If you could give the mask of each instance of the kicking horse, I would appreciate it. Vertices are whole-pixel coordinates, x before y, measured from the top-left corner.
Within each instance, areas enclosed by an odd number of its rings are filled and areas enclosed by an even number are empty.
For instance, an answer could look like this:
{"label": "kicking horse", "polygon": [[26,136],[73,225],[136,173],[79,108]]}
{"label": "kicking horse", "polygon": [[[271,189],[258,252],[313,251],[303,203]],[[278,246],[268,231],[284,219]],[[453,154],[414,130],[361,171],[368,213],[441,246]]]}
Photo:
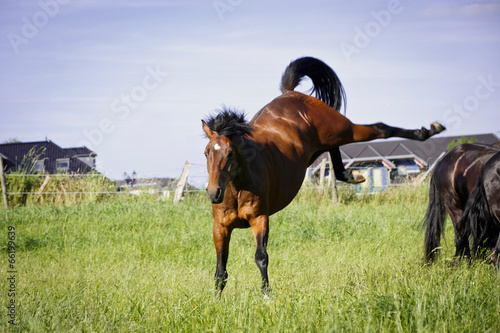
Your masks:
{"label": "kicking horse", "polygon": [[[285,208],[294,198],[302,185],[307,168],[324,152],[331,152],[334,160],[334,171],[338,179],[354,183],[362,180],[345,173],[339,151],[340,146],[355,142],[394,137],[399,137],[423,141],[445,129],[438,123],[432,123],[429,130],[425,128],[410,130],[388,126],[383,123],[367,125],[354,124],[338,111],[345,100],[344,89],[335,72],[326,64],[316,58],[306,57],[291,62],[282,76],[281,85],[282,95],[274,99],[257,113],[250,122],[246,121],[243,114],[226,109],[202,121],[202,127],[209,141],[205,150],[209,179],[206,192],[212,204],[214,223],[213,234],[217,257],[215,280],[216,292],[220,293],[225,287],[228,275],[226,270],[231,234],[235,228],[251,228],[256,244],[255,262],[262,276],[262,291],[265,295],[270,291],[268,275],[268,258],[267,247],[269,231],[269,216]],[[293,91],[305,75],[311,79],[316,97]]]}

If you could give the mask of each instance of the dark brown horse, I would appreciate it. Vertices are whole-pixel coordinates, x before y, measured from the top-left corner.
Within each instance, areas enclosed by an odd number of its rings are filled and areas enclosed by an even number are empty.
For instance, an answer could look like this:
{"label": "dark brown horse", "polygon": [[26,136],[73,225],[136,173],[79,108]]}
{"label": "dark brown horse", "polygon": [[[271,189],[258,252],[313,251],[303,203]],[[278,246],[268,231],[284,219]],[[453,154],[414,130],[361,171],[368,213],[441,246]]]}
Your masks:
{"label": "dark brown horse", "polygon": [[446,153],[437,163],[430,182],[429,199],[428,208],[424,219],[425,233],[425,259],[432,262],[440,251],[440,240],[444,232],[444,224],[447,212],[452,220],[455,232],[456,257],[470,256],[469,238],[470,234],[469,230],[460,222],[469,196],[478,181],[481,171],[488,160],[500,150],[492,146],[480,144],[463,144],[455,147]]}
{"label": "dark brown horse", "polygon": [[488,160],[482,169],[477,182],[471,193],[467,202],[465,208],[460,224],[463,229],[465,234],[470,234],[472,242],[472,254],[480,256],[483,249],[489,250],[491,259],[496,266],[500,267],[500,150]]}
{"label": "dark brown horse", "polygon": [[[344,98],[343,88],[334,71],[320,60],[307,57],[298,59],[288,66],[283,75],[281,85],[282,95],[276,98],[258,112],[250,122],[246,122],[243,115],[227,109],[201,122],[209,141],[205,149],[209,179],[206,191],[212,203],[214,223],[213,235],[217,256],[217,266],[215,275],[217,292],[223,291],[227,278],[226,264],[228,259],[230,238],[234,228],[251,228],[256,244],[255,262],[260,270],[262,278],[262,290],[265,294],[269,291],[267,242],[269,233],[269,216],[286,207],[296,195],[302,185],[307,168],[321,153],[329,151],[334,155],[336,176],[342,176],[343,167],[338,150],[339,146],[351,143],[383,138],[396,137],[424,140],[444,130],[440,124],[434,122],[429,129],[405,130],[380,123],[369,125],[354,124],[338,112]],[[311,78],[317,98],[293,90],[304,76]]]}

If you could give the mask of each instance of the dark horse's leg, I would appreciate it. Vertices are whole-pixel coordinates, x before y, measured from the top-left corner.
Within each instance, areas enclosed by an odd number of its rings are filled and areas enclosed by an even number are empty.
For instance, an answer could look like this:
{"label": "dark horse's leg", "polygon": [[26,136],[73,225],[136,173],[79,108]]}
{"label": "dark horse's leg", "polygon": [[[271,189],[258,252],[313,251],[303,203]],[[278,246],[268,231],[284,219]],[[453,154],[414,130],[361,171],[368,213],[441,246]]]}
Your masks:
{"label": "dark horse's leg", "polygon": [[453,224],[455,232],[455,239],[454,243],[456,248],[455,257],[459,259],[466,258],[470,258],[469,235],[467,232],[462,220],[463,210],[464,203],[460,202],[456,202],[453,204],[448,203],[446,206]]}
{"label": "dark horse's leg", "polygon": [[217,221],[214,225],[214,229],[213,233],[215,246],[217,255],[217,263],[215,277],[215,284],[216,294],[220,294],[223,290],[226,284],[228,275],[226,269],[227,262],[229,253],[229,246],[231,234],[231,229],[221,226]]}
{"label": "dark horse's leg", "polygon": [[459,236],[456,232],[455,243],[456,250],[455,257],[456,257],[460,259],[465,258],[470,258],[471,254],[470,256],[469,240],[467,236]]}
{"label": "dark horse's leg", "polygon": [[251,228],[255,239],[256,246],[255,261],[261,273],[262,279],[262,293],[267,296],[270,292],[270,289],[268,277],[268,262],[267,245],[269,230],[269,219],[267,215],[262,215],[250,221]]}

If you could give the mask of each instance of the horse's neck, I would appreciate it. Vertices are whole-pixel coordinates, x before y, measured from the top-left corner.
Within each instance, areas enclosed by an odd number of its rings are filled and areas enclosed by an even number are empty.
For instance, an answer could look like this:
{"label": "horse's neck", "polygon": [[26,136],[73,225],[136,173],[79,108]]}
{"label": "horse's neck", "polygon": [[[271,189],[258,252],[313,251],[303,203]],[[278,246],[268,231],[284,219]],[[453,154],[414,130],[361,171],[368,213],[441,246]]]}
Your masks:
{"label": "horse's neck", "polygon": [[233,182],[236,187],[247,187],[253,183],[258,179],[264,176],[266,166],[265,157],[264,159],[266,147],[262,144],[248,138],[240,138],[238,142],[238,170]]}

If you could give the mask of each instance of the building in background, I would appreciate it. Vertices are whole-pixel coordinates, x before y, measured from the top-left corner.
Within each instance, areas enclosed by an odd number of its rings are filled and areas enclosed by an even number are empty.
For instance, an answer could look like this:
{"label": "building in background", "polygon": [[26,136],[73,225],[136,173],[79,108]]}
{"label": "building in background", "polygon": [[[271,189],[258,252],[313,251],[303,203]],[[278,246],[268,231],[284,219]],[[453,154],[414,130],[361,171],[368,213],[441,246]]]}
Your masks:
{"label": "building in background", "polygon": [[52,174],[60,172],[73,173],[87,173],[95,171],[96,159],[97,154],[85,147],[66,148],[62,148],[50,140],[45,141],[31,142],[22,142],[0,144],[0,157],[2,157],[6,171],[18,171],[26,173],[43,173]]}

